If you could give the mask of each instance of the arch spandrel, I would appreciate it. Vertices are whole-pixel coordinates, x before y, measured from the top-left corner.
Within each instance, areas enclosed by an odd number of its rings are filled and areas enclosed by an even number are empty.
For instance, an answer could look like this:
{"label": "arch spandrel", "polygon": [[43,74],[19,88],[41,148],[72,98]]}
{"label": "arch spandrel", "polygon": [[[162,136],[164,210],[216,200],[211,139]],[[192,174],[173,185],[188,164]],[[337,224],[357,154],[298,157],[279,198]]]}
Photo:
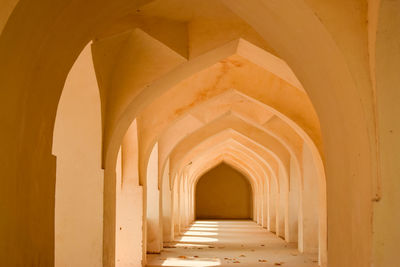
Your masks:
{"label": "arch spandrel", "polygon": [[236,132],[231,130],[227,130],[218,134],[207,140],[202,142],[198,145],[189,151],[181,161],[176,163],[176,166],[172,166],[171,171],[179,171],[182,167],[190,164],[197,161],[199,157],[203,158],[208,156],[204,156],[204,153],[209,153],[210,149],[217,147],[219,148],[231,144],[236,144],[236,147],[239,147],[252,154],[255,158],[254,160],[262,165],[267,177],[274,177],[276,180],[276,175],[278,171],[278,163],[274,157],[270,155],[270,152],[266,151],[263,147],[256,143],[252,140],[245,137]]}
{"label": "arch spandrel", "polygon": [[231,155],[235,155],[236,160],[241,161],[242,165],[254,170],[257,175],[255,176],[257,184],[262,183],[268,176],[268,172],[269,170],[265,163],[260,160],[258,155],[244,146],[237,142],[228,140],[228,141],[206,151],[194,159],[193,164],[191,164],[189,170],[192,178],[197,176],[196,172],[202,172],[202,167],[203,162],[209,162],[209,158],[215,157],[219,155],[223,155],[229,152]]}
{"label": "arch spandrel", "polygon": [[[276,76],[267,73],[259,67],[249,63],[244,63],[237,59],[232,59],[224,63],[219,63],[206,70],[200,72],[185,80],[158,99],[151,105],[146,108],[141,115],[143,122],[142,128],[144,139],[144,150],[152,144],[166,128],[169,124],[177,119],[195,106],[204,102],[211,98],[232,88],[250,96],[270,107],[270,111],[273,112],[285,120],[289,120],[292,124],[296,122],[302,125],[302,127],[297,126],[295,130],[302,132],[303,136],[307,132],[313,138],[318,135],[319,131],[318,121],[306,94],[284,82]],[[154,116],[155,107],[162,107],[161,112],[158,116]],[[242,77],[246,77],[252,72],[256,77],[249,79],[243,80]],[[244,66],[249,66],[249,69],[243,70]],[[317,145],[321,142],[314,140]],[[302,116],[309,116],[300,118],[299,115]],[[308,122],[308,126],[303,124]],[[203,78],[205,74],[207,78]],[[148,151],[143,154],[148,154]],[[255,84],[249,84],[251,82]]]}
{"label": "arch spandrel", "polygon": [[[266,173],[267,168],[258,162],[254,153],[245,147],[234,143],[235,148],[230,146],[223,145],[217,148],[211,149],[207,152],[203,153],[203,157],[199,157],[199,160],[196,161],[196,164],[190,165],[193,173],[190,177],[195,180],[200,177],[206,168],[205,166],[215,166],[215,158],[221,158],[226,160],[231,159],[238,164],[247,168],[251,171],[256,171],[256,174],[254,175],[255,181],[255,185],[254,192],[259,192],[259,190],[262,190],[265,184],[270,185],[270,179],[277,180],[273,183],[279,182],[278,181],[274,172],[271,177]],[[287,188],[281,188],[286,191],[287,191]],[[277,189],[279,193],[279,186],[278,186]]]}
{"label": "arch spandrel", "polygon": [[[222,114],[232,111],[234,114],[238,114],[247,120],[257,124],[262,124],[268,133],[280,141],[290,152],[293,156],[297,157],[296,163],[299,164],[302,145],[302,141],[298,135],[285,123],[265,109],[263,105],[252,99],[244,96],[234,90],[232,90],[209,100],[205,103],[195,107],[189,111],[189,115],[187,115],[170,126],[166,132],[160,138],[163,144],[161,147],[165,146],[164,152],[160,154],[161,164],[165,166],[165,161],[169,156],[174,146],[191,132],[193,132]],[[274,126],[278,119],[280,127],[270,127],[268,123],[272,118],[274,122]],[[193,129],[190,129],[191,125],[193,125]]]}
{"label": "arch spandrel", "polygon": [[[17,252],[1,257],[9,260],[10,264],[31,265],[35,254],[43,255],[43,262],[51,264],[51,244],[52,218],[52,205],[47,201],[53,198],[51,188],[54,160],[50,158],[52,130],[57,104],[66,75],[73,62],[88,41],[106,24],[130,10],[134,11],[140,2],[126,1],[74,1],[70,3],[65,1],[37,2],[20,0],[2,32],[0,48],[1,68],[0,74],[1,88],[8,88],[12,94],[1,96],[4,123],[10,126],[8,131],[3,133],[2,159],[6,162],[4,172],[10,179],[5,180],[1,195],[9,200],[14,198],[16,207],[20,207],[18,215],[11,211],[5,214],[8,236],[24,231],[28,233],[23,237],[18,236],[17,244],[27,244]],[[317,18],[312,8],[302,1],[224,1],[241,17],[255,28],[289,64],[294,70],[312,99],[321,120],[325,149],[327,155],[328,195],[330,204],[340,199],[340,188],[344,181],[351,186],[347,193],[352,201],[344,204],[340,211],[331,206],[329,210],[330,226],[330,253],[332,265],[347,266],[367,265],[370,258],[369,239],[371,235],[368,225],[364,228],[340,228],[349,223],[348,217],[342,215],[361,211],[360,217],[351,219],[350,225],[359,225],[359,221],[368,222],[372,213],[369,208],[371,195],[368,189],[374,172],[373,168],[375,139],[369,140],[367,135],[375,130],[367,118],[373,118],[373,114],[368,109],[364,111],[355,88],[358,77],[352,79],[346,59],[332,41],[338,34],[326,30],[324,21],[330,20],[322,13]],[[27,225],[22,229],[11,221],[24,222],[28,215],[38,219],[37,229]],[[116,151],[124,134],[124,129],[113,142]],[[17,192],[13,189],[16,181],[27,185]],[[26,259],[20,259],[21,251],[33,253]],[[111,152],[109,160],[113,161],[117,153]],[[112,262],[112,256],[105,255],[104,260]],[[31,180],[43,190],[36,191]],[[74,29],[74,31],[65,31],[59,29]],[[42,213],[34,215],[39,208]],[[354,195],[363,195],[362,200]],[[360,207],[360,203],[369,203],[364,206]],[[132,118],[125,126],[129,127]],[[348,251],[356,252],[349,256]],[[19,203],[23,198],[27,202]],[[24,96],[23,104],[20,96]]]}
{"label": "arch spandrel", "polygon": [[[193,108],[189,111],[189,115],[184,116],[184,117],[170,126],[166,132],[160,137],[166,147],[160,155],[161,166],[164,166],[166,160],[169,156],[174,146],[188,134],[198,129],[202,126],[200,122],[206,123],[226,112],[232,111],[236,114],[238,114],[247,120],[257,124],[261,124],[268,134],[273,136],[285,146],[292,156],[296,158],[296,164],[297,168],[301,169],[301,157],[303,142],[298,134],[286,123],[271,113],[260,103],[255,100],[242,95],[234,89],[215,97],[209,100],[204,103]],[[197,118],[196,125],[192,130],[189,130],[191,121],[188,119],[191,118],[195,122],[193,117]]]}
{"label": "arch spandrel", "polygon": [[176,146],[170,158],[172,163],[174,163],[176,159],[182,159],[187,152],[198,143],[216,134],[217,133],[226,129],[232,129],[254,140],[272,152],[275,157],[283,162],[284,166],[288,171],[288,162],[290,159],[290,154],[278,141],[261,130],[250,124],[231,114],[226,114],[218,119],[190,135]]}
{"label": "arch spandrel", "polygon": [[246,167],[249,171],[248,172],[253,174],[254,182],[258,184],[263,182],[263,178],[266,177],[266,169],[265,165],[257,159],[257,155],[246,147],[234,141],[229,141],[213,147],[201,155],[199,156],[199,160],[197,160],[193,163],[183,166],[178,170],[177,175],[173,175],[173,177],[180,177],[179,173],[186,172],[188,179],[192,179],[196,177],[196,172],[202,172],[204,169],[204,164],[215,164],[216,162],[220,162],[227,159],[225,155],[229,155],[235,158],[238,166]]}
{"label": "arch spandrel", "polygon": [[236,157],[238,156],[231,152],[227,151],[226,152],[218,154],[214,156],[213,161],[209,160],[208,161],[204,161],[202,165],[198,167],[197,172],[195,171],[190,177],[190,183],[194,186],[195,184],[202,175],[219,164],[225,162],[229,164],[233,167],[238,169],[240,172],[244,173],[249,180],[252,185],[253,190],[256,191],[257,187],[259,183],[258,178],[259,180],[258,174],[255,170],[251,169],[247,164],[243,164],[243,162]]}

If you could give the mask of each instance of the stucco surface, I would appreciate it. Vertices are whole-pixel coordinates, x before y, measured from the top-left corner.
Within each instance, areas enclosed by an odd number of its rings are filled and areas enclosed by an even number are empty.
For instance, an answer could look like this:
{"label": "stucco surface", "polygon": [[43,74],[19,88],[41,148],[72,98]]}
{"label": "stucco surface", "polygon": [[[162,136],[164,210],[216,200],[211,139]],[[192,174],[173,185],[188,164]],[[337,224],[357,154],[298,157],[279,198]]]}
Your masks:
{"label": "stucco surface", "polygon": [[196,213],[195,215],[197,219],[250,219],[252,216],[252,193],[250,184],[245,176],[229,166],[225,164],[221,164],[201,176],[197,182],[195,196],[195,207]]}
{"label": "stucco surface", "polygon": [[[134,264],[145,265],[148,240],[160,247],[165,234],[167,239],[180,234],[195,218],[195,183],[202,174],[222,161],[246,174],[252,188],[253,220],[287,241],[297,240],[300,251],[318,250],[320,265],[332,267],[392,267],[397,261],[399,174],[398,154],[399,30],[399,0],[318,1],[314,0],[187,0],[121,0],[55,1],[3,0],[0,4],[0,154],[1,173],[0,188],[0,266],[19,266],[90,265],[96,267],[114,267],[120,258],[122,266],[132,260],[125,251],[134,250],[142,259]],[[75,245],[79,229],[85,229],[85,241]],[[118,228],[124,225],[130,238],[121,240]],[[158,153],[150,157],[155,145]]]}
{"label": "stucco surface", "polygon": [[150,255],[147,267],[166,266],[271,266],[277,266],[276,264],[292,267],[318,267],[316,254],[299,254],[293,246],[289,245],[279,238],[263,229],[253,222],[244,220],[233,221],[205,220],[198,220],[184,230],[185,231],[172,242],[168,243],[160,255]]}

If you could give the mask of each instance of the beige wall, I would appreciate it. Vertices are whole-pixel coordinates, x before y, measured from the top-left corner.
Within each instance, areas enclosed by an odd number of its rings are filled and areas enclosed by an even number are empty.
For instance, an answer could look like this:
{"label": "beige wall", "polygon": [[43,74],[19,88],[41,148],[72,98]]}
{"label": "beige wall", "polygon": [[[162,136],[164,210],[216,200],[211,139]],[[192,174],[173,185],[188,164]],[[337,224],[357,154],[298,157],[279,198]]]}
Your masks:
{"label": "beige wall", "polygon": [[122,169],[116,171],[121,174],[116,176],[116,220],[115,261],[115,267],[141,266],[143,254],[143,237],[142,233],[143,219],[143,187],[139,186],[138,163],[138,152],[137,125],[135,120],[128,130],[124,138],[119,160],[116,167]]}
{"label": "beige wall", "polygon": [[289,231],[290,235],[287,240],[291,242],[301,242],[303,241],[298,239],[299,223],[299,215],[300,209],[299,211],[300,193],[301,175],[298,166],[296,166],[295,161],[292,156],[290,161],[289,190],[289,202],[288,206],[289,210]]}
{"label": "beige wall", "polygon": [[159,253],[162,247],[162,222],[160,216],[160,191],[158,187],[158,144],[155,144],[150,156],[148,163],[147,174],[147,182],[146,186],[147,194],[147,234],[147,252],[154,253]]}
{"label": "beige wall", "polygon": [[[366,1],[307,1],[225,1],[233,10],[249,23],[294,70],[308,92],[320,118],[324,137],[327,177],[330,266],[370,266],[371,237],[374,232],[375,266],[389,266],[397,259],[398,221],[399,176],[398,163],[398,91],[398,19],[398,1],[383,1],[381,19],[378,26],[377,51],[377,93],[378,139],[375,139],[374,113],[371,106],[375,99],[368,82],[375,79],[367,76]],[[136,8],[137,1],[26,1],[21,0],[5,28],[0,41],[0,80],[1,120],[5,130],[1,132],[1,151],[0,156],[3,173],[0,188],[2,214],[0,238],[5,244],[0,251],[0,257],[6,266],[51,266],[54,260],[54,215],[55,161],[51,155],[51,143],[55,113],[67,73],[84,45],[108,23]],[[109,177],[105,187],[105,266],[111,266],[113,249],[115,206],[113,202],[116,181]],[[380,146],[382,185],[382,199],[371,194],[375,175],[375,148],[377,142]],[[12,6],[18,1],[5,1],[0,23],[3,27]],[[57,172],[62,170],[62,162],[58,161]],[[371,208],[373,200],[377,202],[373,214]],[[150,102],[151,95],[144,99]]]}
{"label": "beige wall", "polygon": [[388,267],[398,265],[400,230],[400,152],[400,118],[399,120],[400,108],[399,102],[400,96],[400,51],[399,47],[400,43],[400,0],[392,1],[382,0],[379,12],[379,19],[376,48],[376,66],[378,119],[379,147],[381,175],[381,184],[379,185],[381,190],[381,198],[379,196],[374,196],[374,237],[373,241],[374,251],[374,266],[381,267]]}
{"label": "beige wall", "polygon": [[102,266],[103,200],[103,172],[101,168],[101,142],[102,138],[101,125],[100,99],[92,59],[90,44],[82,52],[69,73],[58,108],[54,132],[53,147],[53,153],[57,158],[57,167],[55,206],[55,267],[82,266],[89,266],[98,267]]}
{"label": "beige wall", "polygon": [[286,236],[286,227],[287,219],[286,221],[287,202],[288,192],[287,181],[287,177],[283,170],[282,166],[279,166],[278,177],[279,175],[279,191],[278,200],[277,229],[277,235],[283,238],[287,237]]}
{"label": "beige wall", "polygon": [[[318,174],[314,165],[313,159],[309,148],[304,143],[303,150],[303,180],[304,178],[303,187],[303,204],[302,208],[303,222],[303,229],[302,229],[304,236],[303,243],[304,247],[303,248],[304,252],[317,252],[319,243],[318,240],[318,230],[319,226],[318,217],[319,208],[318,189],[318,178],[319,180]],[[337,207],[340,208],[339,202]]]}
{"label": "beige wall", "polygon": [[166,242],[172,241],[174,233],[173,232],[173,227],[171,219],[172,219],[172,193],[170,187],[169,166],[169,162],[168,160],[165,168],[163,172],[162,185],[162,216],[163,224],[162,222],[163,228],[163,241]]}
{"label": "beige wall", "polygon": [[196,202],[196,216],[199,219],[214,218],[228,218],[241,219],[250,218],[252,213],[252,192],[250,184],[246,177],[226,164],[222,163],[202,176],[199,180],[196,187],[195,204]]}

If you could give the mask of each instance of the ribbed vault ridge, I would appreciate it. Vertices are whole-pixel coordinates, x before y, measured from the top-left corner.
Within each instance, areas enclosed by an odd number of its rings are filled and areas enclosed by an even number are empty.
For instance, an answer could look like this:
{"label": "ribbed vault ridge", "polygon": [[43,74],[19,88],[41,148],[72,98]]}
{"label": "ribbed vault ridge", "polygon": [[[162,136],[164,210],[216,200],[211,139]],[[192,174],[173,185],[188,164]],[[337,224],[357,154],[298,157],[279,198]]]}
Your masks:
{"label": "ribbed vault ridge", "polygon": [[[198,227],[196,219],[196,191],[199,181],[221,165],[227,165],[244,176],[251,189],[251,226],[263,231],[265,238],[275,238],[301,253],[317,257],[319,266],[363,267],[390,261],[382,255],[396,255],[396,247],[391,241],[381,242],[397,225],[391,222],[385,229],[385,222],[393,207],[382,195],[381,184],[398,174],[390,144],[398,140],[393,100],[397,97],[398,74],[385,68],[397,66],[398,21],[395,1],[353,1],[348,4],[295,0],[266,1],[188,0],[42,1],[10,0],[0,8],[0,84],[1,120],[8,130],[1,132],[1,160],[5,179],[1,179],[0,194],[3,220],[0,226],[0,237],[7,244],[0,251],[1,264],[8,266],[88,266],[101,267],[146,266],[148,257],[186,240],[196,241],[187,237],[191,227]],[[384,189],[394,200],[395,186]],[[172,259],[166,259],[160,266],[165,266]]]}

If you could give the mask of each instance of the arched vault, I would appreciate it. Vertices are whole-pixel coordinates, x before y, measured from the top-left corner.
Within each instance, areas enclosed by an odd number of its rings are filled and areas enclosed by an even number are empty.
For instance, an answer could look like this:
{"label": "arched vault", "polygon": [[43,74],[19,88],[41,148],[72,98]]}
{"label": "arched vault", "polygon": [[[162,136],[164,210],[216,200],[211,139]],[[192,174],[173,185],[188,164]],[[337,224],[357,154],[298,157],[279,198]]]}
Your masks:
{"label": "arched vault", "polygon": [[277,117],[271,114],[262,104],[255,100],[244,96],[234,90],[232,90],[217,96],[202,104],[194,107],[188,113],[180,119],[174,122],[162,135],[159,140],[160,146],[160,156],[161,166],[160,170],[164,169],[166,161],[174,147],[176,145],[189,134],[202,127],[219,116],[227,112],[232,111],[255,124],[257,124],[267,132],[281,142],[296,159],[297,168],[300,168],[300,164],[303,142],[304,142],[289,125]]}

